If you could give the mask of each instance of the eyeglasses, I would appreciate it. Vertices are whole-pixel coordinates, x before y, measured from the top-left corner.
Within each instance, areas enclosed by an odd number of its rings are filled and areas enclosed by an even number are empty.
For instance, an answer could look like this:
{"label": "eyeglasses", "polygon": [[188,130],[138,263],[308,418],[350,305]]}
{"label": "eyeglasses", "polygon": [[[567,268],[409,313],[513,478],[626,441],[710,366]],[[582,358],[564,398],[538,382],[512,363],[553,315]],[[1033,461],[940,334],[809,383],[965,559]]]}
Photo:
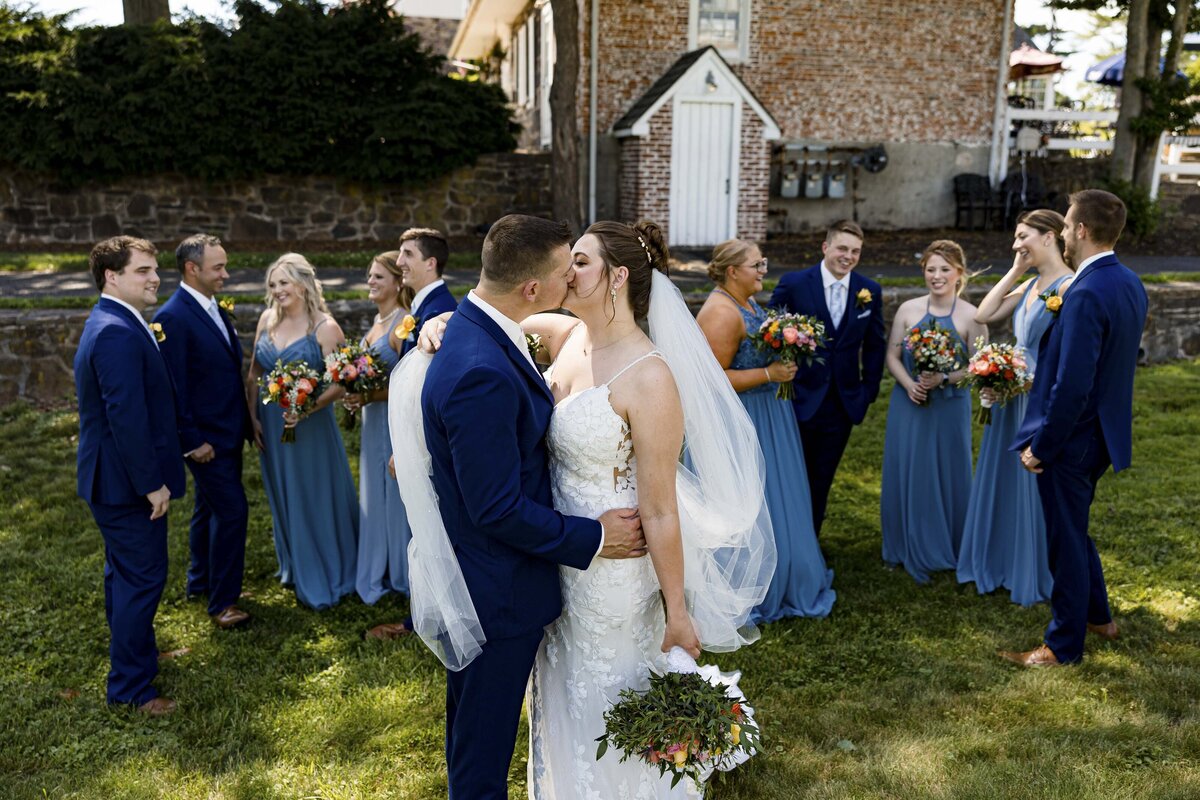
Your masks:
{"label": "eyeglasses", "polygon": [[768,259],[765,257],[758,261],[743,265],[744,267],[764,273],[768,271]]}

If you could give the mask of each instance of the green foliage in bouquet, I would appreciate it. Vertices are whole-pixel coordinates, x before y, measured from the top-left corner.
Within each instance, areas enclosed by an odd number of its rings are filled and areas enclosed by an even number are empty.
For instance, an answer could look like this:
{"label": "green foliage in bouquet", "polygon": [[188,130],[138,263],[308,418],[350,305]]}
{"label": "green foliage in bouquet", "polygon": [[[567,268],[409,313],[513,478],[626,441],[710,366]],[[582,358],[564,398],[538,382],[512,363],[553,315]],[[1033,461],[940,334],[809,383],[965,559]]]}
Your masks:
{"label": "green foliage in bouquet", "polygon": [[244,179],[265,174],[327,175],[361,182],[425,182],[474,161],[479,154],[512,150],[516,129],[499,86],[450,79],[441,56],[430,52],[391,9],[389,0],[370,0],[333,6],[313,0],[283,0],[271,11],[255,0],[236,0],[237,23],[230,30],[196,16],[174,24],[68,28],[68,15],[49,16],[0,4],[0,163],[56,177],[63,185],[175,172],[204,179]]}
{"label": "green foliage in bouquet", "polygon": [[759,731],[753,721],[741,708],[741,704],[727,695],[724,686],[712,684],[698,673],[651,675],[649,690],[644,692],[628,689],[623,690],[617,703],[604,714],[606,732],[598,738],[597,761],[603,756],[610,745],[621,751],[620,762],[635,757],[657,767],[661,776],[673,771],[672,788],[686,775],[700,784],[703,773],[739,752],[752,753],[759,746]]}

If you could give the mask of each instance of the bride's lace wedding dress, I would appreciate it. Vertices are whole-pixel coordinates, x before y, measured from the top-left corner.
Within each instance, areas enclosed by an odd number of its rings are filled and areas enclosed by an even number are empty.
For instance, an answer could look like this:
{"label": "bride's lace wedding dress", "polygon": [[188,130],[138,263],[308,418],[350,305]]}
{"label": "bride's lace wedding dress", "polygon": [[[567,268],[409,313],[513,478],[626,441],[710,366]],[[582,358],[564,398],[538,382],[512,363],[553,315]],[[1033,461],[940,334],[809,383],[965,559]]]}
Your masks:
{"label": "bride's lace wedding dress", "polygon": [[[530,721],[529,796],[535,800],[653,800],[696,796],[686,779],[670,790],[671,777],[633,757],[620,764],[620,752],[611,749],[597,762],[597,737],[604,733],[603,714],[626,688],[648,689],[651,665],[660,670],[666,659],[660,649],[666,622],[650,557],[614,560],[597,557],[586,571],[560,568],[564,612],[547,630],[533,670],[528,700]],[[636,465],[628,423],[611,407],[609,385],[640,360],[661,355],[654,351],[630,363],[607,383],[572,394],[557,404],[547,434],[555,509],[566,514],[596,518],[609,509],[637,506]]]}

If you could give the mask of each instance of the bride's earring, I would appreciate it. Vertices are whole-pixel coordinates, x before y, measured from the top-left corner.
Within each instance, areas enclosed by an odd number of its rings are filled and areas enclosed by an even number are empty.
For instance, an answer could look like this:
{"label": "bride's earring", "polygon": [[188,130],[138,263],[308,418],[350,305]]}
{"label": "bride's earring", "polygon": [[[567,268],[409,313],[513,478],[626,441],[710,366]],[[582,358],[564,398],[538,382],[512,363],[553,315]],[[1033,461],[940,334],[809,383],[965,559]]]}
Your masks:
{"label": "bride's earring", "polygon": [[612,305],[614,320],[617,312],[616,305],[616,300],[617,292],[615,287],[610,287],[610,296]]}

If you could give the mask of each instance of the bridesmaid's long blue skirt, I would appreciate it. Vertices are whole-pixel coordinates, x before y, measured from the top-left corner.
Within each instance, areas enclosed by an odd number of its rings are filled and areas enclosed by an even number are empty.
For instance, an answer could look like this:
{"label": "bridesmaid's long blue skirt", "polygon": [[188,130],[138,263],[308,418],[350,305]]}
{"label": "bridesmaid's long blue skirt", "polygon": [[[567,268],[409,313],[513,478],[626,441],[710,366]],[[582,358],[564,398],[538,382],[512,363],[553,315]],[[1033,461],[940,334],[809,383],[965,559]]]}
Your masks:
{"label": "bridesmaid's long blue skirt", "polygon": [[979,593],[989,593],[1001,587],[1009,589],[1013,602],[1026,606],[1049,600],[1053,580],[1047,562],[1046,528],[1035,476],[1020,465],[1019,453],[1008,450],[1027,410],[1028,397],[1022,394],[1003,407],[992,407],[992,424],[985,427],[967,511],[957,571],[959,582],[975,582]]}
{"label": "bridesmaid's long blue skirt", "polygon": [[955,569],[971,485],[971,399],[969,391],[952,387],[932,391],[928,404],[920,406],[913,404],[901,386],[896,384],[890,397],[884,448],[881,499],[882,556],[886,564],[903,566],[918,583],[927,583],[931,572]]}
{"label": "bridesmaid's long blue skirt", "polygon": [[[387,463],[392,451],[389,432],[386,401],[366,405],[361,412],[360,490],[360,527],[356,584],[358,594],[365,603],[373,604],[390,591],[408,592],[407,550],[411,533],[396,481],[387,471]],[[407,466],[401,457],[395,466],[401,470]]]}
{"label": "bridesmaid's long blue skirt", "polygon": [[354,590],[358,529],[358,501],[345,450],[331,405],[300,421],[296,429],[296,441],[284,444],[279,440],[283,430],[282,410],[273,405],[260,407],[259,416],[263,429],[265,452],[260,455],[265,488],[273,518],[275,543],[282,583],[293,585],[299,602],[316,609],[328,608]]}
{"label": "bridesmaid's long blue skirt", "polygon": [[775,398],[775,384],[767,384],[763,388],[738,394],[755,426],[765,461],[765,496],[772,522],[777,550],[777,568],[764,601],[753,613],[750,619],[758,625],[789,617],[823,617],[829,614],[836,599],[836,592],[832,589],[833,571],[827,568],[814,531],[809,485],[797,425],[789,402]]}

